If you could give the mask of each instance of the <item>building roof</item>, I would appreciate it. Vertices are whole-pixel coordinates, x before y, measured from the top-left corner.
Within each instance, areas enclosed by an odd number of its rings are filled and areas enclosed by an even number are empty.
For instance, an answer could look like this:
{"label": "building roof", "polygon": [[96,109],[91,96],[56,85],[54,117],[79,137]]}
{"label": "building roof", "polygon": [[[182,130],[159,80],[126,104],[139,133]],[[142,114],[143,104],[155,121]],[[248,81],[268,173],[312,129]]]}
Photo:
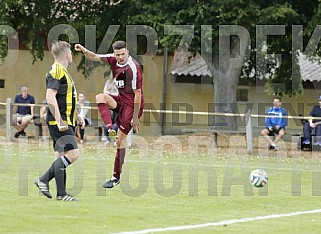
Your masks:
{"label": "building roof", "polygon": [[182,65],[177,67],[172,71],[171,72],[172,75],[176,75],[193,76],[207,76],[212,77],[211,73],[205,61],[202,57],[200,57],[196,59],[187,64]]}
{"label": "building roof", "polygon": [[[171,72],[172,75],[195,76],[207,76],[212,77],[212,75],[205,61],[202,57],[198,57],[189,63],[178,66],[173,70]],[[317,62],[309,60],[306,55],[300,53],[298,57],[299,66],[300,66],[301,79],[304,81],[321,81],[321,65]]]}
{"label": "building roof", "polygon": [[298,57],[299,64],[300,68],[301,78],[303,81],[321,81],[321,67],[319,63],[318,62],[309,60],[305,54],[300,53]]}

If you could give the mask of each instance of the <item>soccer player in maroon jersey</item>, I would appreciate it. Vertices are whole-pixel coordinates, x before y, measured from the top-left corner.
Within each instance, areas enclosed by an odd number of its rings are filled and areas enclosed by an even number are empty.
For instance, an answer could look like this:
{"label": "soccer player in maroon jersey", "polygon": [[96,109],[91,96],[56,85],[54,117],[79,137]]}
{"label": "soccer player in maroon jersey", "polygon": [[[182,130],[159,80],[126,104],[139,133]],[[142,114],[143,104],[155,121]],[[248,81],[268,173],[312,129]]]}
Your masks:
{"label": "soccer player in maroon jersey", "polygon": [[118,130],[116,140],[117,150],[114,162],[114,171],[112,176],[109,181],[105,182],[103,185],[104,188],[112,188],[120,183],[120,177],[122,170],[122,166],[124,162],[126,146],[126,138],[132,127],[134,132],[138,133],[140,125],[139,119],[142,114],[144,105],[144,97],[142,89],[142,71],[139,65],[129,54],[124,41],[117,41],[112,45],[113,49],[113,54],[97,54],[88,50],[80,44],[75,44],[75,50],[78,51],[83,52],[86,58],[92,61],[101,61],[110,65],[115,84],[119,92],[118,96],[100,93],[101,94],[96,95],[96,100],[101,117],[109,132],[112,136],[113,126],[109,109],[114,111],[118,114],[115,121],[118,126]]}

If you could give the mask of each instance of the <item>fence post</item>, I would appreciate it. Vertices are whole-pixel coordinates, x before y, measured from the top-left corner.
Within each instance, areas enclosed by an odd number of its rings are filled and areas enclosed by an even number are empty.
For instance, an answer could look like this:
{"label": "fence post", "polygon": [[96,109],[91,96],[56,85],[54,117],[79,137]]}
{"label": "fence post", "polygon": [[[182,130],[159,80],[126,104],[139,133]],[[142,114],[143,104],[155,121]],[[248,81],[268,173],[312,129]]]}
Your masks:
{"label": "fence post", "polygon": [[11,121],[12,123],[11,116],[12,116],[11,113],[11,104],[12,100],[11,98],[7,98],[6,103],[6,139],[10,141],[12,140],[12,134]]}
{"label": "fence post", "polygon": [[246,129],[246,134],[247,146],[247,150],[248,154],[252,154],[253,150],[253,132],[252,123],[251,110],[248,110],[247,114],[246,112],[246,122],[247,120]]}

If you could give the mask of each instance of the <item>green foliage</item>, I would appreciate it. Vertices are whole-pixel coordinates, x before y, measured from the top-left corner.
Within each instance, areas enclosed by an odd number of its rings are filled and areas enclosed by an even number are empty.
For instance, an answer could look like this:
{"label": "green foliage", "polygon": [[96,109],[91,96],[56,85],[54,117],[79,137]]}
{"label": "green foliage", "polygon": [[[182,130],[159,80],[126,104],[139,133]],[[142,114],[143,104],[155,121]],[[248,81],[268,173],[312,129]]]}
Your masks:
{"label": "green foliage", "polygon": [[[11,1],[7,0],[5,0],[0,2],[0,16],[1,14],[0,21],[0,26],[3,25],[10,26],[10,17],[9,13],[11,8]],[[4,36],[0,35],[0,65],[4,62],[8,52],[8,39]],[[4,32],[0,32],[2,35],[3,33]],[[2,28],[0,29],[1,31],[2,29]]]}
{"label": "green foliage", "polygon": [[[164,25],[193,25],[195,30],[195,34],[188,50],[194,53],[200,53],[202,36],[200,29],[201,25],[211,25],[212,29],[211,35],[207,33],[207,37],[212,39],[206,51],[213,51],[212,57],[219,49],[217,46],[219,25],[239,25],[245,27],[249,32],[251,36],[251,54],[247,62],[248,66],[243,69],[243,76],[249,79],[251,71],[256,71],[252,79],[257,79],[263,76],[269,78],[267,84],[268,93],[290,96],[296,95],[302,93],[302,84],[297,82],[300,78],[299,70],[296,57],[292,58],[292,54],[296,54],[296,51],[292,51],[292,45],[296,45],[297,41],[293,42],[292,25],[302,25],[304,29],[304,35],[309,38],[321,15],[319,7],[319,2],[310,0],[306,2],[295,0],[285,2],[277,1],[235,1],[231,0],[201,1],[185,1],[181,0],[164,2],[136,0],[135,3],[142,14],[131,17],[132,23],[146,23],[156,29],[158,33],[160,44],[167,47],[172,50],[178,47],[179,42],[181,38],[172,36],[164,35]],[[257,60],[258,53],[261,53],[262,47],[257,47],[257,25],[285,25],[285,34],[279,36],[269,35],[266,43],[267,47],[267,53],[272,54],[282,54],[282,61],[274,60],[275,64],[279,64],[281,66],[269,65],[265,68],[261,67],[266,65]],[[260,74],[261,69],[266,73]]]}
{"label": "green foliage", "polygon": [[[85,44],[86,38],[90,37],[85,34],[85,25],[95,25],[97,29],[96,35],[90,35],[94,37],[95,42],[99,45],[102,40],[109,25],[117,25],[126,24],[127,15],[117,14],[124,11],[124,4],[113,5],[113,1],[71,0],[67,1],[53,0],[29,0],[9,1],[1,2],[0,12],[3,15],[1,23],[12,27],[18,32],[23,48],[29,49],[33,58],[33,62],[43,59],[45,50],[48,50],[47,42],[48,34],[52,28],[60,24],[68,24],[75,28],[78,32],[80,43]],[[0,37],[0,49],[3,48],[0,53],[1,57],[5,58],[7,51],[7,37]],[[84,60],[79,66],[86,78],[92,70],[97,64],[84,68]],[[69,40],[63,34],[59,39]]]}

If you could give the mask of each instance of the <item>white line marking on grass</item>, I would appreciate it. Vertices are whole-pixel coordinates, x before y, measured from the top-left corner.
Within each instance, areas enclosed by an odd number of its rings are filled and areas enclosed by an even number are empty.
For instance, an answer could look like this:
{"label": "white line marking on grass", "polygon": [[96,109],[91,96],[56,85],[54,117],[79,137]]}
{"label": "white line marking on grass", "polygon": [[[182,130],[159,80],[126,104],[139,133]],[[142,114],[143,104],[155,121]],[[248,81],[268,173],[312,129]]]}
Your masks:
{"label": "white line marking on grass", "polygon": [[315,209],[317,210],[301,211],[291,213],[279,214],[274,214],[265,216],[261,216],[245,218],[228,220],[217,222],[208,223],[192,225],[178,226],[169,227],[163,228],[148,229],[136,231],[131,231],[116,233],[114,234],[139,234],[150,233],[159,232],[172,231],[185,230],[201,228],[213,226],[229,225],[238,223],[242,223],[255,221],[262,220],[275,219],[279,218],[297,216],[301,215],[310,214],[321,213],[321,209]]}

